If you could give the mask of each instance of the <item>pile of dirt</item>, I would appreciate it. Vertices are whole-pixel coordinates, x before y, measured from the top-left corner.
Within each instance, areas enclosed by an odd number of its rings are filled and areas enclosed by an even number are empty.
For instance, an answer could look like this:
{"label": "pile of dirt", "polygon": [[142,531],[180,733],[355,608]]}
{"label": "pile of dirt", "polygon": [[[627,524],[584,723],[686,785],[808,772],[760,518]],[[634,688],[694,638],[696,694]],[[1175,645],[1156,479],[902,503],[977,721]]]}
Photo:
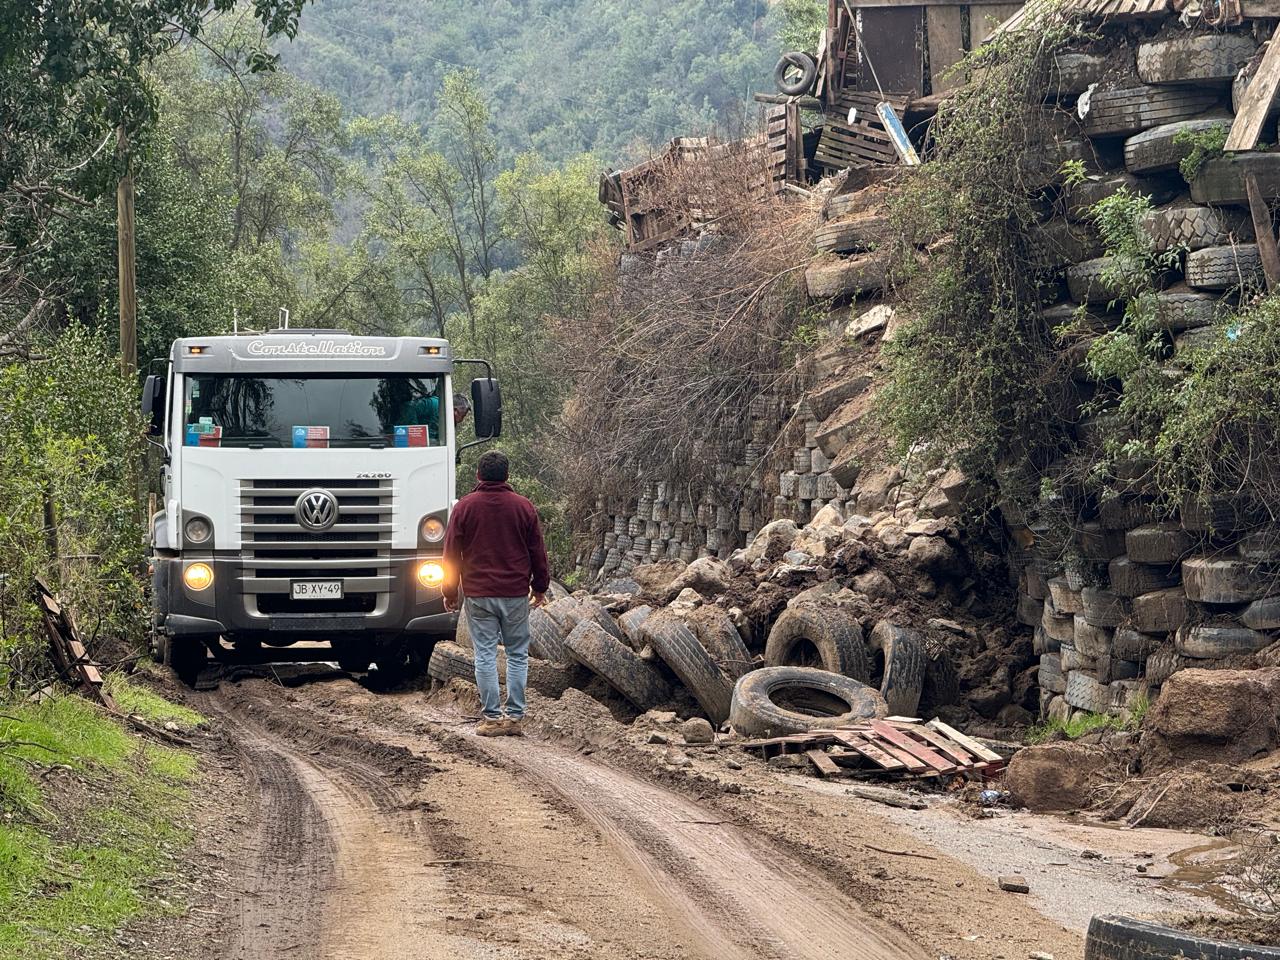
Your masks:
{"label": "pile of dirt", "polygon": [[1142,744],[1143,767],[1150,771],[1163,770],[1197,760],[1231,763],[1245,762],[1280,747],[1280,667],[1248,671],[1188,669],[1175,674],[1164,683],[1162,693],[1147,715]]}
{"label": "pile of dirt", "polygon": [[1036,812],[1063,811],[1085,809],[1095,802],[1100,784],[1118,775],[1118,758],[1114,753],[1102,746],[1066,742],[1033,746],[1020,750],[1009,762],[1004,781],[1014,803]]}

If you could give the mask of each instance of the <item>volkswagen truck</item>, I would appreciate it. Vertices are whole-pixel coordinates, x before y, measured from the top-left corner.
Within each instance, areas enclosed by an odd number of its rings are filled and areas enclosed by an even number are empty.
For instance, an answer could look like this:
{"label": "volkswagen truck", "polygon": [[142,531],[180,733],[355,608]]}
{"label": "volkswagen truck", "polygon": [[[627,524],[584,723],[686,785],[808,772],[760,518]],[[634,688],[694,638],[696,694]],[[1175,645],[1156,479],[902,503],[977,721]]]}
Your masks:
{"label": "volkswagen truck", "polygon": [[[221,661],[336,660],[344,669],[394,672],[427,654],[436,639],[452,635],[456,619],[443,605],[443,541],[455,490],[455,465],[459,449],[501,434],[501,393],[486,361],[455,359],[443,338],[358,336],[335,330],[282,329],[271,333],[184,338],[173,343],[165,372],[146,378],[142,406],[156,445],[163,448],[161,490],[150,526],[154,651],[189,684],[212,659]],[[460,444],[466,405],[455,406],[455,367],[481,363],[485,374],[469,384],[474,440]]]}

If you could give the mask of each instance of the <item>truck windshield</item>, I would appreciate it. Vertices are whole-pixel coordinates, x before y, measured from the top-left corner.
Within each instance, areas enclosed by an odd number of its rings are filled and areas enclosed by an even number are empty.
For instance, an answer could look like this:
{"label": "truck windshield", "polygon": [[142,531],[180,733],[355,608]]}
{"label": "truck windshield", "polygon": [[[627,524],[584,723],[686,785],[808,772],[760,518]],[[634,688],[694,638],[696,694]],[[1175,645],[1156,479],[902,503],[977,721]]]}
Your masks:
{"label": "truck windshield", "polygon": [[344,374],[285,377],[210,374],[187,376],[185,387],[185,420],[183,444],[193,446],[236,447],[356,447],[435,446],[447,440],[443,376],[377,375]]}

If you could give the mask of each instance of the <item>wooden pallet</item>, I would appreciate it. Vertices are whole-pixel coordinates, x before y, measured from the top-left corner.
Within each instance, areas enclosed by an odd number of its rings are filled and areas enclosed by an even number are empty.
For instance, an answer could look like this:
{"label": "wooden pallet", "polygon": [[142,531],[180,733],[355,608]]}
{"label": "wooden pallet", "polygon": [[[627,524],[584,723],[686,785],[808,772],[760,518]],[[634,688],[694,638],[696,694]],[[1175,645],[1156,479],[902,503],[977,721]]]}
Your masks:
{"label": "wooden pallet", "polygon": [[759,750],[764,758],[784,754],[804,754],[822,776],[872,776],[898,778],[940,777],[991,773],[1004,764],[1001,756],[939,720],[923,723],[913,718],[892,717],[829,730],[818,730],[778,737],[748,741],[741,744],[744,749]]}
{"label": "wooden pallet", "polygon": [[[823,130],[815,155],[815,161],[828,168],[839,169],[871,163],[897,165],[899,159],[891,138],[877,113],[877,106],[881,99],[880,95],[846,90],[840,95],[835,105],[826,109]],[[906,97],[889,95],[884,97],[898,117],[902,118],[908,101]],[[853,122],[848,121],[850,110],[856,111]]]}
{"label": "wooden pallet", "polygon": [[33,589],[34,600],[40,608],[44,625],[51,647],[65,679],[74,684],[82,685],[86,693],[113,712],[119,712],[113,699],[103,686],[103,678],[99,667],[90,657],[73,623],[44,581],[36,577]]}

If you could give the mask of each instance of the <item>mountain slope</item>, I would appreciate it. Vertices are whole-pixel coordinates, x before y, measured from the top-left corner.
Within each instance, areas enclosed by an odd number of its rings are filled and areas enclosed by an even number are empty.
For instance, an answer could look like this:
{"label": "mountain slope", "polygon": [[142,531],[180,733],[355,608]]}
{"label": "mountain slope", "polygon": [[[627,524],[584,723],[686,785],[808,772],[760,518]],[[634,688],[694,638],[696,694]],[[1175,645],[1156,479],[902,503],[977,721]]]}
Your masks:
{"label": "mountain slope", "polygon": [[458,66],[475,68],[491,103],[502,148],[509,155],[532,149],[555,161],[587,150],[614,164],[646,154],[645,144],[661,142],[677,134],[701,132],[717,122],[730,128],[738,123],[752,92],[767,88],[777,46],[766,0],[638,0],[495,0],[480,5],[464,0],[324,0],[307,8],[298,38],[282,52],[289,70],[338,95],[349,109],[371,115],[394,112],[416,121],[427,117],[444,73]]}

